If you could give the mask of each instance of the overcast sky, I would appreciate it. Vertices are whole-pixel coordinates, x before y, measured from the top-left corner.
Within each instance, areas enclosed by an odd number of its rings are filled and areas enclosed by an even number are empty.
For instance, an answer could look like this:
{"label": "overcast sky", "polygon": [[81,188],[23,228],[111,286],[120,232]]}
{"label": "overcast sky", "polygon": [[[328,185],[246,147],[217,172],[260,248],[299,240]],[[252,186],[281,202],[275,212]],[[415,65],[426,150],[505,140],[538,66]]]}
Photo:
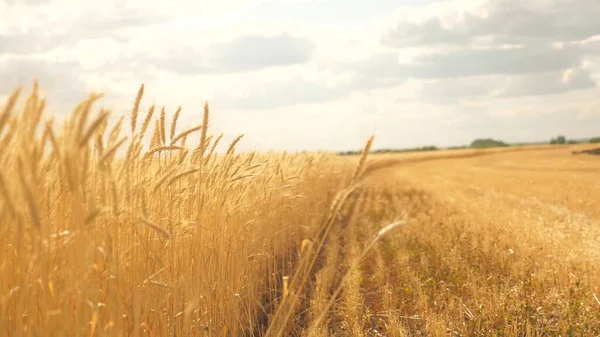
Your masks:
{"label": "overcast sky", "polygon": [[546,140],[561,133],[570,138],[600,136],[600,7],[599,0],[444,0],[254,0],[172,1],[162,0],[123,1],[0,0],[0,102],[16,86],[29,86],[37,76],[53,113],[64,115],[91,90],[105,92],[104,105],[112,109],[114,115],[128,113],[140,83],[146,83],[145,107],[156,102],[172,113],[182,104],[182,128],[200,123],[203,103],[208,100],[212,110],[211,126],[214,133],[225,132],[227,139],[244,132],[244,149],[307,150],[342,150],[359,148],[372,133],[376,135],[376,148],[466,144],[478,137],[493,137],[512,142]]}

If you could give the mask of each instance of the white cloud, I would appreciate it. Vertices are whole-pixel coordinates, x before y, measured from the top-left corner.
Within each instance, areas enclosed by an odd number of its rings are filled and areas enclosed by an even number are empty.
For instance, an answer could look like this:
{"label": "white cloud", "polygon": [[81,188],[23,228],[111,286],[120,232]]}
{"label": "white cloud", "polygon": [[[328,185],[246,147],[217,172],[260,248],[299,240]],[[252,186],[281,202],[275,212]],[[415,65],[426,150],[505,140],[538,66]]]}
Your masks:
{"label": "white cloud", "polygon": [[[594,92],[599,75],[600,49],[597,42],[600,31],[600,22],[596,19],[600,14],[600,2],[589,0],[568,1],[562,0],[525,2],[513,0],[495,1],[446,1],[419,8],[401,8],[391,17],[395,20],[383,35],[382,42],[400,54],[405,50],[421,49],[421,54],[400,65],[407,77],[422,78],[418,97],[432,103],[464,107],[475,102],[483,109],[487,108],[494,118],[504,116],[516,123],[522,118],[544,111],[558,111],[557,107],[566,104],[549,105],[545,108],[543,103],[573,95],[584,97],[589,92]],[[537,103],[533,106],[525,108],[515,106],[512,110],[498,108],[507,102],[524,102],[533,97]],[[571,116],[576,116],[585,104],[576,99],[576,103],[561,111],[570,111]],[[398,64],[390,68],[398,73]]]}
{"label": "white cloud", "polygon": [[81,68],[79,64],[75,62],[49,62],[41,58],[33,57],[4,57],[0,59],[0,93],[5,94],[19,87],[28,88],[33,84],[36,79],[43,85],[41,88],[45,94],[50,95],[50,103],[54,104],[58,103],[63,107],[66,105],[73,105],[88,95],[91,88],[87,88],[81,78]]}
{"label": "white cloud", "polygon": [[595,88],[596,84],[591,78],[589,72],[580,68],[570,68],[563,72],[549,72],[534,75],[502,76],[497,75],[491,76],[481,76],[452,79],[430,80],[423,83],[420,92],[420,97],[429,102],[440,104],[455,104],[469,100],[488,101],[492,99],[499,99],[529,96],[543,96]]}
{"label": "white cloud", "polygon": [[[244,35],[223,43],[209,45],[200,51],[192,47],[188,47],[178,51],[168,51],[161,56],[155,57],[148,57],[145,61],[150,64],[184,75],[189,75],[199,73],[228,73],[258,70],[270,67],[285,66],[307,63],[310,59],[314,49],[314,44],[306,38],[298,38],[285,34],[272,36]],[[143,58],[145,56],[141,55],[137,57]]]}
{"label": "white cloud", "polygon": [[445,6],[434,5],[416,10],[407,10],[412,18],[420,18],[420,20],[409,20],[405,17],[385,35],[385,42],[396,47],[429,44],[466,44],[482,38],[491,38],[494,42],[519,43],[537,41],[578,41],[600,33],[600,23],[597,19],[600,15],[600,3],[594,0],[579,0],[575,1],[561,0],[532,0],[528,1],[510,0],[489,0],[487,1],[472,1],[468,2],[448,1]]}
{"label": "white cloud", "polygon": [[209,101],[214,111],[213,127],[228,134],[246,133],[243,143],[250,147],[284,149],[344,149],[360,147],[368,134],[377,131],[377,147],[390,147],[466,143],[476,136],[493,135],[511,140],[546,139],[563,128],[568,132],[594,135],[593,122],[599,121],[596,82],[600,80],[600,3],[594,0],[536,0],[525,2],[514,0],[408,0],[402,5],[390,0],[282,0],[230,0],[213,2],[150,0],[87,2],[69,0],[25,1],[11,0],[0,4],[0,97],[19,85],[29,86],[35,76],[50,96],[50,105],[72,105],[92,89],[106,92],[105,104],[127,114],[140,82],[147,84],[144,108],[154,103],[164,104],[169,112],[183,105],[182,124],[196,124],[205,99]]}

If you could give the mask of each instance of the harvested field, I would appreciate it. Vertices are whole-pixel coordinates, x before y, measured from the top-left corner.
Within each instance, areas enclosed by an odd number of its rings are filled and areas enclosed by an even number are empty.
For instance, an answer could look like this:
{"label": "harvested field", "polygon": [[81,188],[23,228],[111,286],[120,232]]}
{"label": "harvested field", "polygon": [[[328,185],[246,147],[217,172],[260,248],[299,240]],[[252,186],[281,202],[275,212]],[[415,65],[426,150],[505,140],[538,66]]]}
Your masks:
{"label": "harvested field", "polygon": [[385,158],[394,163],[371,169],[363,187],[353,195],[354,207],[339,221],[338,237],[331,242],[330,252],[316,278],[310,308],[319,306],[323,283],[328,284],[343,274],[380,225],[404,217],[408,224],[381,241],[356,269],[352,270],[335,307],[328,311],[329,323],[322,326],[319,335],[354,336],[473,336],[544,336],[573,335],[594,336],[600,334],[600,274],[596,266],[600,253],[600,213],[596,204],[600,197],[600,162],[594,157],[571,157],[570,149],[557,147],[526,151],[495,151],[475,156],[471,155],[415,161],[410,157]]}

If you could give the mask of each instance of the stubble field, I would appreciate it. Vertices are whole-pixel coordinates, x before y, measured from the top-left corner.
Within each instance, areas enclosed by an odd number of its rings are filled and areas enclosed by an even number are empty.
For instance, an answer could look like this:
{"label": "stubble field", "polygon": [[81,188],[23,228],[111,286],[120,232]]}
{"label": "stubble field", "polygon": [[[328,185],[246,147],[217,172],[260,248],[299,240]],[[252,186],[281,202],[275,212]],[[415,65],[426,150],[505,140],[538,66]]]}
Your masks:
{"label": "stubble field", "polygon": [[330,332],[335,335],[430,336],[597,336],[600,332],[600,277],[597,266],[600,250],[600,212],[596,204],[600,197],[600,160],[593,156],[572,156],[571,150],[590,146],[544,147],[497,151],[457,151],[444,154],[420,155],[420,160],[414,160],[415,156],[393,155],[371,157],[374,169],[365,177],[365,187],[353,198],[356,205],[344,226],[349,228],[340,243],[342,253],[336,258],[347,261],[379,224],[398,217],[406,218],[407,224],[380,242],[357,269],[331,316]]}
{"label": "stubble field", "polygon": [[236,153],[237,139],[217,151],[220,135],[210,134],[210,108],[198,114],[198,126],[187,130],[177,126],[178,112],[155,108],[139,112],[142,88],[132,110],[117,125],[108,123],[108,112],[96,109],[91,96],[60,125],[44,114],[44,101],[36,92],[7,100],[0,109],[0,336],[525,336],[594,336],[600,334],[600,273],[597,267],[600,239],[600,157],[570,154],[583,146],[545,147],[367,156],[372,139],[367,142],[363,156],[341,157],[331,153],[289,154]]}

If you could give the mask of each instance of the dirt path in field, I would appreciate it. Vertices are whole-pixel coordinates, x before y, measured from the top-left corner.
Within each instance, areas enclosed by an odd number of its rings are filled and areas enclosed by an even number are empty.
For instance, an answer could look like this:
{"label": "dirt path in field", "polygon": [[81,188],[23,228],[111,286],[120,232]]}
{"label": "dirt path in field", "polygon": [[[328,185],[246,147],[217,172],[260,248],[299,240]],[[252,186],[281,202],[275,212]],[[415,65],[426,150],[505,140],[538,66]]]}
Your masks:
{"label": "dirt path in field", "polygon": [[[352,195],[334,228],[323,260],[319,265],[295,334],[304,336],[311,320],[323,311],[330,295],[346,275],[341,293],[333,307],[327,310],[327,320],[313,336],[440,336],[495,335],[512,336],[563,335],[598,335],[600,331],[600,274],[595,266],[600,259],[600,214],[596,205],[600,198],[599,162],[588,157],[572,158],[563,150],[495,154],[484,157],[475,156],[434,161],[398,161],[394,164],[370,168],[362,189]],[[380,241],[356,269],[352,269],[365,246],[380,228],[401,217],[408,223]]]}

